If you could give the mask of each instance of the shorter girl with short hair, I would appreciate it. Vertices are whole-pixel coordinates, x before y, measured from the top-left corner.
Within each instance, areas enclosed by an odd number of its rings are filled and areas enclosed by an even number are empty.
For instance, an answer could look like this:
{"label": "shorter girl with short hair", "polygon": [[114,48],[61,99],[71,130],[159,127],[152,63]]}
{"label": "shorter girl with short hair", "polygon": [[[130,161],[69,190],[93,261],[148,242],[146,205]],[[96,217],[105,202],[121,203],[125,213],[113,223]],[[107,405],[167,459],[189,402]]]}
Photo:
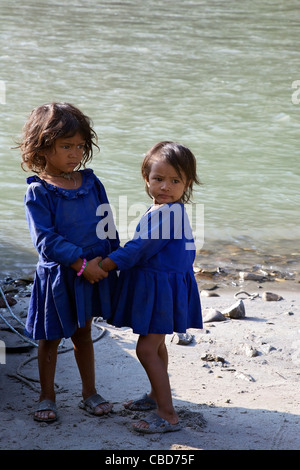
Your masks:
{"label": "shorter girl with short hair", "polygon": [[116,269],[120,270],[114,313],[109,322],[118,327],[131,327],[134,333],[139,334],[136,351],[137,355],[147,374],[151,385],[150,394],[145,394],[139,399],[129,402],[126,407],[133,410],[147,410],[156,408],[156,412],[148,419],[144,419],[133,426],[134,430],[143,433],[149,433],[173,431],[180,429],[178,417],[173,405],[168,373],[168,354],[165,342],[165,335],[175,332],[184,333],[189,328],[202,328],[202,319],[199,293],[193,270],[193,264],[195,256],[195,248],[192,232],[184,206],[191,196],[194,183],[198,183],[196,172],[196,161],[193,154],[188,148],[173,142],[160,142],[148,151],[142,165],[142,175],[145,181],[147,192],[153,200],[153,204],[139,222],[133,239],[109,255],[101,263],[101,268],[105,271]]}
{"label": "shorter girl with short hair", "polygon": [[91,413],[99,415],[108,414],[113,406],[97,393],[95,386],[94,353],[91,335],[91,325],[93,316],[106,318],[111,315],[111,295],[117,273],[112,273],[99,284],[99,280],[103,278],[103,273],[98,264],[101,259],[109,254],[119,246],[119,241],[116,231],[114,239],[107,238],[99,239],[95,231],[100,219],[96,214],[100,204],[104,204],[108,209],[108,199],[103,185],[91,169],[85,169],[85,164],[93,158],[93,146],[97,147],[97,136],[91,126],[90,119],[77,108],[67,103],[51,103],[34,108],[23,128],[23,137],[20,146],[24,166],[38,174],[27,179],[29,185],[25,197],[25,209],[32,241],[39,255],[34,283],[30,301],[25,333],[30,337],[39,341],[38,360],[41,388],[40,401],[34,415],[35,420],[49,422],[57,420],[57,410],[55,400],[54,380],[58,346],[62,338],[72,338],[74,351],[82,382],[82,401],[79,405]]}

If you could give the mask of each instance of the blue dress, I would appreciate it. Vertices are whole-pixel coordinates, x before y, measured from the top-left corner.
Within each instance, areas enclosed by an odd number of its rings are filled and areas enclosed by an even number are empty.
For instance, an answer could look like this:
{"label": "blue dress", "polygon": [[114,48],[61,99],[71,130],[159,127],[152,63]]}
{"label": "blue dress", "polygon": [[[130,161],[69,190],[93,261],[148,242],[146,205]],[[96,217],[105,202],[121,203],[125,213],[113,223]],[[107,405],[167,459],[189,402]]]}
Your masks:
{"label": "blue dress", "polygon": [[162,205],[157,209],[148,211],[141,219],[137,227],[134,238],[108,256],[116,263],[120,272],[116,293],[114,297],[113,316],[107,321],[118,327],[127,326],[132,328],[134,333],[145,335],[149,333],[169,334],[175,332],[185,332],[189,328],[203,328],[199,293],[193,270],[193,263],[195,256],[195,246],[189,221],[183,204],[176,203]]}
{"label": "blue dress", "polygon": [[[81,170],[82,184],[79,189],[64,189],[50,184],[36,176],[29,177],[27,181],[29,185],[25,197],[25,211],[32,240],[39,256],[26,324],[25,334],[34,339],[55,339],[72,337],[78,327],[83,327],[93,316],[106,318],[111,316],[111,299],[117,276],[113,271],[106,279],[98,283],[90,284],[82,275],[78,277],[76,271],[69,267],[80,257],[88,260],[98,256],[105,257],[119,246],[119,238],[113,222],[106,193],[103,185],[90,169]],[[108,222],[109,216],[109,233],[98,229],[103,221]],[[105,211],[99,217],[99,207],[104,207]]]}

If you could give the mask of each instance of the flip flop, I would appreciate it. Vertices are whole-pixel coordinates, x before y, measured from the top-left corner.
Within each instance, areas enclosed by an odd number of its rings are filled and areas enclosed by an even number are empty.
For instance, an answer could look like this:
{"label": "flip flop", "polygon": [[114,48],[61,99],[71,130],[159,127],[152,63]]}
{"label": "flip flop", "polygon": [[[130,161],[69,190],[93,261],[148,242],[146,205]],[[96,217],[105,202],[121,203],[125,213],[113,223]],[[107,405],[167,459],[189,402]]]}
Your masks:
{"label": "flip flop", "polygon": [[148,396],[146,392],[140,399],[137,399],[128,403],[129,404],[124,404],[124,408],[134,411],[145,411],[152,410],[157,408],[157,405],[155,401],[149,396]]}
{"label": "flip flop", "polygon": [[100,395],[98,394],[94,394],[86,399],[84,402],[83,400],[79,403],[79,407],[84,410],[93,415],[100,416],[102,416],[107,414],[112,410],[112,406],[111,404],[111,408],[108,412],[104,412],[104,409],[102,414],[96,413],[96,408],[100,405],[106,403],[104,404],[109,404],[109,402]]}
{"label": "flip flop", "polygon": [[44,422],[48,422],[48,423],[56,421],[58,417],[56,403],[50,400],[44,400],[40,402],[39,403],[39,404],[35,411],[35,412],[50,411],[54,413],[56,417],[50,418],[44,418],[38,417],[34,415],[34,419],[35,421]]}
{"label": "flip flop", "polygon": [[154,413],[148,418],[144,418],[140,421],[144,421],[148,424],[148,428],[137,428],[136,426],[132,425],[133,430],[140,433],[146,434],[161,433],[172,432],[177,431],[181,429],[181,427],[179,423],[175,424],[172,424],[167,421],[156,414]]}

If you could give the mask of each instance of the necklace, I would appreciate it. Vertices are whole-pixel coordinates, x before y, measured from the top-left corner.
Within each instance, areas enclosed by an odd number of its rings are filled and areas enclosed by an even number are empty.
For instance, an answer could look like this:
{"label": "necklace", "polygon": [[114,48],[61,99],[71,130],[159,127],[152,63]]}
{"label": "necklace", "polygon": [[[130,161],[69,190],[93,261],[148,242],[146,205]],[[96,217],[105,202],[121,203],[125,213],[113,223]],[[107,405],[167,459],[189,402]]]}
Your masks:
{"label": "necklace", "polygon": [[75,176],[71,173],[75,173],[73,172],[62,172],[61,174],[57,175],[52,174],[44,170],[44,173],[46,173],[46,175],[53,177],[60,177],[70,181],[72,180],[75,188],[77,186],[77,182]]}

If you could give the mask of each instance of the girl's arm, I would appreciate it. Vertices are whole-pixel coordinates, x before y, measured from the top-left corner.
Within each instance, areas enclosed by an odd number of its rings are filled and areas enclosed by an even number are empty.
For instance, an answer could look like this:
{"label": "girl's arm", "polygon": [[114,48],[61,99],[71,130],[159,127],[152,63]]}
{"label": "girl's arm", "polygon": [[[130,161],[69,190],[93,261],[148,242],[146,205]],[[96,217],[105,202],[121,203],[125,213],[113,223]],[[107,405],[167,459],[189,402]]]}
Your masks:
{"label": "girl's arm", "polygon": [[[118,233],[114,222],[112,214],[109,220],[110,228],[110,233],[114,235],[112,237],[108,236],[110,243],[112,251],[116,250],[120,245],[120,242]],[[101,212],[101,207],[106,205],[110,207],[110,205],[106,192],[104,185],[102,183],[96,175],[94,175],[97,186],[99,190],[100,207],[99,205],[99,207]],[[106,212],[105,209],[104,212]]]}
{"label": "girl's arm", "polygon": [[101,268],[104,272],[108,273],[106,272],[116,269],[118,269],[118,267],[116,263],[108,257],[101,261]]}
{"label": "girl's arm", "polygon": [[171,239],[183,237],[184,225],[184,209],[182,204],[173,204],[169,206],[167,204],[159,208],[150,212],[143,217],[138,225],[133,239],[126,243],[124,247],[120,247],[101,262],[101,268],[106,271],[117,269],[121,270],[128,269],[140,263],[149,259],[160,251],[168,244]]}
{"label": "girl's arm", "polygon": [[[41,184],[31,185],[28,189],[25,196],[25,212],[29,227],[31,238],[36,249],[39,254],[50,261],[66,266],[71,266],[77,273],[81,270],[83,261],[82,256],[82,248],[66,240],[65,238],[55,231],[53,220],[54,215],[54,211],[48,198],[47,192]],[[107,273],[100,269],[98,264],[102,259],[98,257],[90,260],[82,274],[89,282],[93,283],[107,277]]]}
{"label": "girl's arm", "polygon": [[72,243],[68,242],[65,238],[55,231],[54,222],[54,211],[48,198],[47,191],[40,185],[33,184],[28,189],[25,196],[25,211],[31,237],[34,246],[39,254],[45,259],[65,266],[69,266],[81,257],[82,253],[82,248]]}

